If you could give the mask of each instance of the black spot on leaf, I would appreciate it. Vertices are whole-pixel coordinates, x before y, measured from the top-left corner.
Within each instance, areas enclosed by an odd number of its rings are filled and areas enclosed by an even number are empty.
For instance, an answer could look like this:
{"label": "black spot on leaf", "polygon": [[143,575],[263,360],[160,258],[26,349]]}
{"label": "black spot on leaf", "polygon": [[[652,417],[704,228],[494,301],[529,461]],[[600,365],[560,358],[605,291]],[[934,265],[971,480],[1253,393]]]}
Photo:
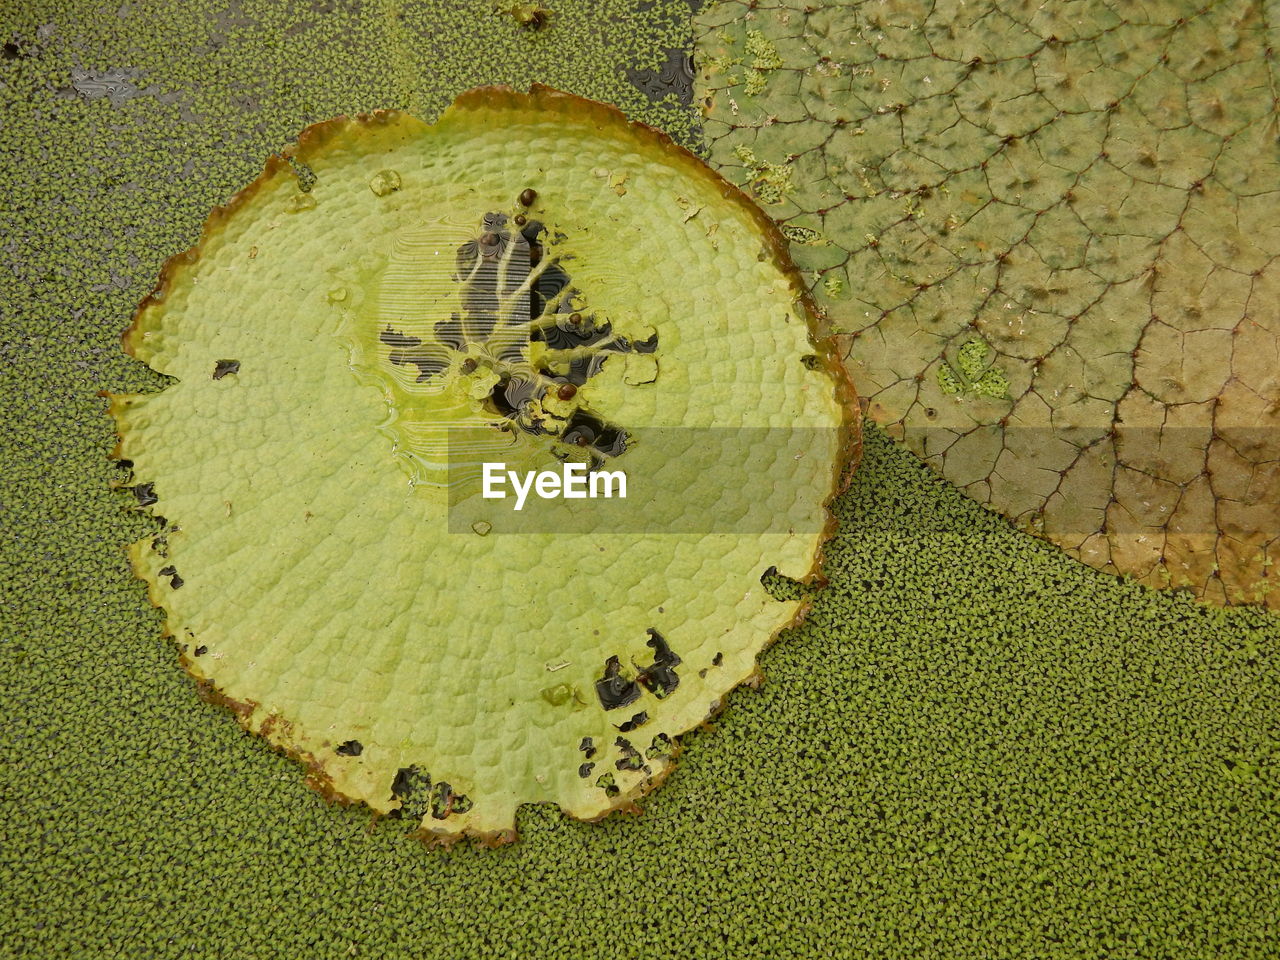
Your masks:
{"label": "black spot on leaf", "polygon": [[419,771],[416,765],[404,768],[400,768],[392,782],[391,789],[393,796],[403,799],[408,797],[413,789],[415,779]]}
{"label": "black spot on leaf", "polygon": [[630,719],[619,725],[614,726],[622,732],[629,732],[642,725],[648,721],[648,715],[646,711],[640,711],[632,716]]}
{"label": "black spot on leaf", "polygon": [[596,692],[604,710],[612,710],[628,705],[639,698],[641,691],[635,681],[623,677],[620,672],[621,666],[619,657],[613,656],[606,661],[604,675],[596,681]]}
{"label": "black spot on leaf", "polygon": [[620,789],[616,784],[613,774],[610,772],[601,775],[595,782],[597,786],[604,790],[607,797],[612,798],[619,795]]}
{"label": "black spot on leaf", "polygon": [[645,754],[651,759],[665,759],[671,757],[673,753],[673,741],[666,733],[660,733],[655,736]]}
{"label": "black spot on leaf", "polygon": [[618,770],[640,770],[643,766],[643,758],[637,749],[625,737],[618,737],[615,742],[624,755],[616,761],[615,766]]}
{"label": "black spot on leaf", "polygon": [[650,628],[646,631],[651,636],[647,644],[654,652],[654,661],[638,675],[637,680],[660,699],[670,695],[678,686],[679,678],[674,668],[682,662],[680,657],[673,652],[662,635],[656,629]]}

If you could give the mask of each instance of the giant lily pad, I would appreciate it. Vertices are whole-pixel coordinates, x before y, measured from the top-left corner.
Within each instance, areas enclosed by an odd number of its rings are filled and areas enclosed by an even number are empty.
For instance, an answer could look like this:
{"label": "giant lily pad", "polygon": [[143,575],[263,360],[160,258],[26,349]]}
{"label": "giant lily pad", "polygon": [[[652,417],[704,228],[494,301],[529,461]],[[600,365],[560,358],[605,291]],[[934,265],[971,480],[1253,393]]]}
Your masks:
{"label": "giant lily pad", "polygon": [[699,18],[699,91],[714,162],[749,188],[781,222],[819,302],[837,328],[851,335],[847,353],[873,416],[966,492],[1095,566],[1222,603],[1280,604],[1274,573],[1280,542],[1280,179],[1274,68],[1265,6],[1244,0],[1207,5],[1161,0],[1129,9],[1104,2],[1033,4],[1003,0],[861,3],[720,2]]}
{"label": "giant lily pad", "polygon": [[[251,728],[302,759],[323,791],[407,818],[429,838],[510,838],[519,803],[553,801],[576,817],[596,818],[630,804],[668,772],[681,734],[704,720],[730,689],[754,675],[758,651],[806,609],[804,599],[774,600],[761,581],[768,571],[817,582],[822,544],[832,531],[825,505],[845,481],[858,447],[853,390],[817,325],[778,230],[745,196],[664,136],[600,104],[536,86],[530,94],[489,87],[464,95],[433,127],[400,112],[333,120],[307,129],[296,146],[208,221],[199,245],[171,261],[125,337],[129,351],[175,381],[159,394],[116,396],[111,404],[140,497],[165,519],[163,532],[131,549],[190,671]],[[591,480],[622,472],[631,486],[627,499],[500,501],[483,497],[485,462],[520,471],[577,471]]]}

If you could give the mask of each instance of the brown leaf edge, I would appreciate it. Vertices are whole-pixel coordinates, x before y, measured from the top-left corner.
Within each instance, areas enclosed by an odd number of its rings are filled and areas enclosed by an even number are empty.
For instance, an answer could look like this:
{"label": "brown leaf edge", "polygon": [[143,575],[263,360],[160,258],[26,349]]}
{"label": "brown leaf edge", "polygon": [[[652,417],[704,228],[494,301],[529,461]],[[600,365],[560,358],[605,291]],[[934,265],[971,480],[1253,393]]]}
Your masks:
{"label": "brown leaf edge", "polygon": [[[616,129],[656,145],[660,157],[693,177],[711,181],[722,197],[747,214],[765,241],[764,253],[786,278],[805,318],[820,366],[832,380],[835,399],[842,410],[837,457],[833,463],[831,492],[822,505],[826,515],[810,569],[799,582],[818,588],[825,587],[826,548],[840,526],[831,505],[847,489],[862,454],[862,416],[856,391],[826,317],[817,305],[789,253],[789,244],[778,226],[747,194],[659,129],[627,118],[619,108],[534,82],[526,93],[505,85],[482,86],[462,93],[432,126],[400,110],[377,110],[370,114],[342,115],[306,127],[291,146],[269,157],[260,175],[209,214],[195,245],[165,260],[154,289],[140,302],[120,339],[125,353],[141,362],[143,324],[149,308],[163,302],[173,282],[200,259],[202,247],[277,176],[294,176],[291,160],[305,161],[323,150],[335,137],[355,127],[368,128],[406,123],[419,125],[416,135],[425,135],[472,110],[550,111],[572,116],[577,123],[585,118],[599,130]],[[336,788],[321,759],[295,742],[290,721],[270,715],[255,723],[260,703],[229,697],[199,671],[193,659],[180,650],[179,661],[195,681],[201,698],[229,710],[244,729],[261,737],[306,770],[304,782],[328,801],[348,805],[367,802],[344,794]],[[671,736],[673,753],[659,773],[636,784],[598,815],[583,819],[560,807],[570,817],[596,823],[615,813],[641,813],[637,800],[662,784],[674,769],[682,748],[679,734]],[[490,848],[518,840],[518,830],[444,832],[422,827],[408,834],[427,845],[449,847],[467,836]],[[761,648],[761,654],[787,632],[803,625],[815,601],[812,593],[803,600],[794,616],[776,629]],[[129,396],[104,393],[118,438],[109,458],[122,459],[121,421],[119,413]],[[723,711],[730,690],[710,703],[700,729]],[[740,685],[758,687],[764,678],[758,666]],[[148,599],[157,609],[164,609],[154,584],[148,582]],[[131,551],[131,564],[136,576],[146,579]],[[164,636],[177,639],[166,615]],[[373,821],[386,814],[371,808]]]}

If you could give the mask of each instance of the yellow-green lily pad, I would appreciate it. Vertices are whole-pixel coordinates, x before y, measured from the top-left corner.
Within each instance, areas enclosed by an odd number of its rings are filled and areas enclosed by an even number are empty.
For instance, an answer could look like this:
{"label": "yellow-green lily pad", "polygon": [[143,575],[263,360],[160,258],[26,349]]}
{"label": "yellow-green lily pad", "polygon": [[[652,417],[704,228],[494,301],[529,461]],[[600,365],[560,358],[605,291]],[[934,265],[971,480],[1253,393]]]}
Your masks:
{"label": "yellow-green lily pad", "polygon": [[[165,522],[162,533],[130,549],[189,671],[254,730],[304,761],[315,784],[330,795],[411,820],[425,837],[511,839],[519,804],[552,801],[577,818],[598,818],[630,804],[668,773],[680,735],[703,721],[731,689],[755,674],[758,652],[804,612],[806,600],[774,600],[760,582],[767,570],[819,582],[822,545],[833,529],[826,505],[846,481],[858,448],[855,396],[771,221],[741,193],[684,150],[607,106],[538,86],[529,93],[488,87],[465,94],[433,126],[396,111],[318,123],[207,223],[199,245],[172,260],[124,338],[129,351],[174,381],[162,393],[113,397],[121,447]],[[501,462],[512,471],[625,473],[628,498],[512,502],[483,497],[485,463]]]}

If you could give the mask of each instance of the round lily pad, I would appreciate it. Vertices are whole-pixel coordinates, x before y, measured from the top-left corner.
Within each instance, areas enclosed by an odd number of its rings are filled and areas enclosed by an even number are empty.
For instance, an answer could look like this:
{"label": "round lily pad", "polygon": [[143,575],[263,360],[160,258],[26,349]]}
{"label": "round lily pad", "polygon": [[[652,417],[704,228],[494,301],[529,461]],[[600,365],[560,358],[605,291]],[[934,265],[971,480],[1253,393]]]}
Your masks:
{"label": "round lily pad", "polygon": [[132,461],[140,499],[164,520],[162,532],[130,549],[189,671],[254,730],[301,760],[324,793],[405,819],[429,839],[511,839],[520,803],[552,801],[577,818],[597,818],[629,805],[669,772],[681,735],[715,712],[727,692],[755,674],[757,653],[806,610],[807,598],[775,599],[765,587],[769,572],[820,585],[821,547],[833,530],[826,504],[846,483],[858,450],[857,401],[772,222],[739,191],[665,137],[604,105],[538,86],[528,93],[486,87],[463,95],[433,126],[396,111],[318,123],[207,223],[198,246],[172,259],[124,338],[128,351],[174,380],[162,393],[111,398],[121,438],[118,456]]}

